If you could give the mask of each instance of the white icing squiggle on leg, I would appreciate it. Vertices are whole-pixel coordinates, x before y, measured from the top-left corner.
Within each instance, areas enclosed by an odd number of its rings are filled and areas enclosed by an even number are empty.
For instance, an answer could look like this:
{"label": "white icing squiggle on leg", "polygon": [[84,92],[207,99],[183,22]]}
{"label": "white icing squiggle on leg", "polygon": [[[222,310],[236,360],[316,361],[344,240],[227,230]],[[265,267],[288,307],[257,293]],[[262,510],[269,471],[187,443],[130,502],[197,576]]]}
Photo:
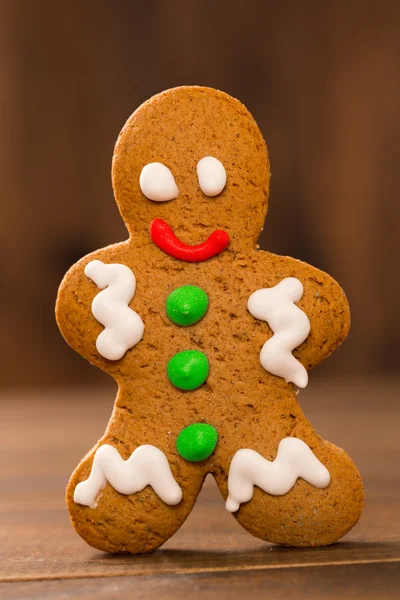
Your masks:
{"label": "white icing squiggle on leg", "polygon": [[96,347],[99,353],[106,359],[115,361],[121,359],[127,351],[138,343],[143,338],[144,326],[143,321],[137,313],[128,306],[134,296],[136,288],[136,279],[131,269],[121,264],[105,264],[99,260],[94,260],[87,264],[84,272],[100,289],[105,290],[96,295],[92,303],[92,312],[94,316],[105,328],[97,338]]}
{"label": "white icing squiggle on leg", "polygon": [[236,512],[242,503],[250,501],[253,496],[253,487],[256,485],[270,495],[283,495],[290,491],[299,477],[316,487],[321,488],[327,487],[330,482],[330,473],[326,468],[316,457],[308,446],[301,439],[286,437],[279,443],[277,455],[274,461],[269,461],[253,450],[247,449],[241,449],[234,455],[230,467],[228,479],[228,488],[229,494],[226,504],[226,509],[230,512]]}
{"label": "white icing squiggle on leg", "polygon": [[148,485],[152,486],[155,493],[168,505],[176,505],[182,500],[182,491],[172,475],[168,460],[164,453],[153,445],[140,445],[126,461],[122,459],[117,449],[109,445],[102,445],[97,450],[94,458],[90,475],[86,481],[78,483],[74,492],[74,502],[93,508],[97,506],[96,499],[99,493],[104,487],[108,481],[115,490],[124,495],[130,495],[143,490]]}
{"label": "white icing squiggle on leg", "polygon": [[292,355],[292,351],[302,343],[308,336],[310,332],[310,322],[306,314],[294,304],[301,299],[304,289],[302,283],[296,278],[290,277],[284,279],[274,287],[257,290],[248,299],[248,310],[256,318],[267,322],[274,334],[264,345],[260,354],[260,361],[265,370],[284,379],[288,382],[292,382],[300,388],[306,388],[308,381],[308,374],[303,365]]}

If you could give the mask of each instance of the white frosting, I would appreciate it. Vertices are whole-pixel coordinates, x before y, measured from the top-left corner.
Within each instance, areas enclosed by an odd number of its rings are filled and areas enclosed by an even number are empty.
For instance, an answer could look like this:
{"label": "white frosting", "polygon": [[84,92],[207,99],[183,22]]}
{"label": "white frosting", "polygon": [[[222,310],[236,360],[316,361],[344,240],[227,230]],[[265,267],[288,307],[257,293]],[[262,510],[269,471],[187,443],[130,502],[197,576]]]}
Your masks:
{"label": "white frosting", "polygon": [[284,279],[274,287],[257,290],[248,299],[248,310],[256,318],[267,322],[274,334],[263,346],[260,353],[260,362],[266,370],[274,375],[284,378],[287,382],[291,382],[300,388],[306,388],[308,381],[308,374],[303,365],[292,355],[292,351],[302,343],[308,336],[310,332],[310,322],[306,314],[293,303],[300,301],[304,291],[302,283],[296,278],[290,277]]}
{"label": "white frosting", "polygon": [[128,306],[135,293],[136,285],[136,280],[132,270],[125,265],[119,264],[105,264],[99,260],[93,260],[85,267],[85,274],[103,291],[96,295],[92,303],[92,312],[94,316],[105,328],[97,338],[96,347],[99,353],[108,360],[118,360],[123,357],[127,350],[137,344],[143,338],[144,326],[143,321],[137,313]]}
{"label": "white frosting", "polygon": [[99,493],[104,487],[108,481],[115,490],[124,495],[130,495],[143,490],[147,485],[151,486],[156,494],[168,505],[176,505],[182,500],[182,490],[173,477],[167,458],[163,452],[154,446],[150,445],[139,446],[126,461],[122,459],[117,449],[109,445],[101,445],[96,452],[89,478],[85,481],[78,483],[74,492],[74,501],[79,504],[95,508],[97,504],[96,500]]}
{"label": "white frosting", "polygon": [[158,162],[148,164],[142,169],[139,182],[141,190],[147,198],[153,201],[162,202],[171,200],[177,197],[179,193],[179,190],[170,169],[163,164]]}
{"label": "white frosting", "polygon": [[290,491],[299,477],[318,488],[326,488],[330,482],[330,475],[328,470],[316,457],[311,450],[302,440],[288,436],[279,443],[277,455],[274,461],[269,461],[253,450],[247,449],[241,449],[234,455],[230,467],[228,479],[228,490],[229,494],[226,504],[226,509],[230,512],[236,512],[242,503],[250,501],[253,495],[254,484],[270,495],[283,495]]}
{"label": "white frosting", "polygon": [[197,173],[200,187],[203,193],[209,197],[213,197],[221,193],[225,186],[227,177],[224,166],[216,157],[207,156],[200,160],[197,165]]}

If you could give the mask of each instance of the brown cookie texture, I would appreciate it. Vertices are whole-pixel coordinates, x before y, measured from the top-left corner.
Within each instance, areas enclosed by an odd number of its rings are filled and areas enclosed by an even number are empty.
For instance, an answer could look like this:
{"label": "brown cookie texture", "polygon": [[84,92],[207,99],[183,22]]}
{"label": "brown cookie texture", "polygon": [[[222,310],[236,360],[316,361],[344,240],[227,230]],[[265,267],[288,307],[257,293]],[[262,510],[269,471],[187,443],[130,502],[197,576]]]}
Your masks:
{"label": "brown cookie texture", "polygon": [[[292,353],[308,371],[329,356],[347,336],[350,321],[348,304],[344,292],[330,276],[298,260],[254,249],[266,215],[270,174],[266,146],[254,119],[239,101],[218,90],[193,86],[170,89],[146,101],[128,120],[117,141],[113,160],[112,177],[116,201],[129,232],[129,240],[94,252],[72,267],[60,286],[56,310],[58,324],[67,343],[88,360],[111,375],[120,387],[106,433],[73,472],[67,491],[67,505],[75,529],[91,545],[104,551],[139,553],[154,550],[170,538],[190,514],[207,473],[213,474],[225,500],[228,495],[228,477],[232,459],[239,449],[252,449],[268,461],[275,460],[280,441],[289,436],[303,440],[330,473],[330,484],[320,489],[299,477],[288,493],[274,496],[255,486],[252,498],[232,514],[253,536],[288,546],[315,546],[329,544],[343,536],[359,519],[364,499],[360,474],[345,452],[319,437],[301,411],[293,384],[265,370],[260,363],[260,350],[273,333],[267,322],[254,318],[247,309],[248,298],[256,290],[273,287],[287,277],[298,278],[305,290],[296,305],[309,316],[310,334]],[[115,447],[124,461],[139,447],[150,444],[161,450],[167,458],[173,477],[182,490],[182,500],[175,505],[166,504],[149,485],[134,494],[119,493],[108,482],[98,495],[96,508],[74,502],[75,487],[90,476],[96,450],[105,444]],[[92,260],[129,266],[136,278],[136,292],[129,306],[142,318],[145,327],[143,339],[117,360],[106,360],[96,349],[96,339],[105,328],[92,314],[92,301],[101,290],[83,272]],[[218,228],[229,234],[230,245],[216,256],[200,262],[185,262],[168,255],[154,243],[148,231],[154,218],[165,220],[182,243],[194,245],[203,242]],[[199,350],[207,356],[210,367],[208,379],[195,390],[180,390],[169,381],[166,370],[169,359],[183,350]],[[198,286],[208,294],[209,306],[204,318],[189,326],[178,326],[166,314],[166,299],[173,290],[188,285]],[[213,454],[197,463],[186,460],[177,452],[176,441],[180,431],[194,423],[207,423],[217,428],[218,442]],[[142,193],[139,182],[143,166],[158,161],[170,169],[180,193],[174,200],[153,203]],[[224,165],[227,176],[226,186],[217,197],[207,197],[200,189],[196,171],[197,162],[206,156],[216,157]]]}

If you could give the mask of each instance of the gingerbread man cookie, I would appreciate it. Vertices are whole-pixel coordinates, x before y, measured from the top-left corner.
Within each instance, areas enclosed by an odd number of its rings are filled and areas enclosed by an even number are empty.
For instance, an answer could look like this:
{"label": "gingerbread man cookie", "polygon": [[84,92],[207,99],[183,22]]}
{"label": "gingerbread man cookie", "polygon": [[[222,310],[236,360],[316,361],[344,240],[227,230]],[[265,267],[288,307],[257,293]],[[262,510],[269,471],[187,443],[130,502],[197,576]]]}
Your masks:
{"label": "gingerbread man cookie", "polygon": [[112,173],[116,201],[129,232],[129,240],[97,251],[74,265],[61,283],[57,303],[57,320],[64,338],[76,351],[113,377],[120,388],[106,433],[74,471],[67,489],[68,508],[75,529],[89,544],[104,551],[139,553],[157,549],[180,527],[192,509],[207,474],[212,473],[226,502],[226,507],[249,533],[268,541],[291,546],[316,546],[330,544],[345,534],[358,521],[363,505],[363,488],[359,472],[345,452],[320,437],[302,413],[296,393],[307,385],[309,370],[329,356],[348,335],[350,313],[344,292],[330,276],[300,261],[256,250],[256,240],[263,226],[267,207],[270,173],[266,146],[254,119],[238,100],[210,88],[182,87],[163,92],[143,104],[127,121],[116,144]]}

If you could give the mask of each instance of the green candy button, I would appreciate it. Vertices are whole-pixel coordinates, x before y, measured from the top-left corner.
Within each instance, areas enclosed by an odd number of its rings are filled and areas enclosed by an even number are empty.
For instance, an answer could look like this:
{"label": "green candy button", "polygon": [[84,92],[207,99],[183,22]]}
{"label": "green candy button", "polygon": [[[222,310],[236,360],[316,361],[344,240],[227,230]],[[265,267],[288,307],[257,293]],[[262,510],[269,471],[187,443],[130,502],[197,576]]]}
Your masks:
{"label": "green candy button", "polygon": [[185,390],[194,390],[203,384],[207,379],[209,372],[209,363],[205,354],[197,350],[185,350],[174,355],[169,361],[167,365],[167,374],[170,381],[177,388]]}
{"label": "green candy button", "polygon": [[169,319],[177,325],[186,326],[192,325],[202,319],[206,312],[208,307],[208,296],[206,292],[199,287],[192,285],[187,285],[175,289],[168,297],[166,301],[166,311]]}
{"label": "green candy button", "polygon": [[218,434],[216,429],[211,425],[204,423],[195,423],[183,429],[179,434],[176,441],[177,450],[181,457],[190,462],[196,462],[204,460],[210,456],[214,452],[218,439]]}

